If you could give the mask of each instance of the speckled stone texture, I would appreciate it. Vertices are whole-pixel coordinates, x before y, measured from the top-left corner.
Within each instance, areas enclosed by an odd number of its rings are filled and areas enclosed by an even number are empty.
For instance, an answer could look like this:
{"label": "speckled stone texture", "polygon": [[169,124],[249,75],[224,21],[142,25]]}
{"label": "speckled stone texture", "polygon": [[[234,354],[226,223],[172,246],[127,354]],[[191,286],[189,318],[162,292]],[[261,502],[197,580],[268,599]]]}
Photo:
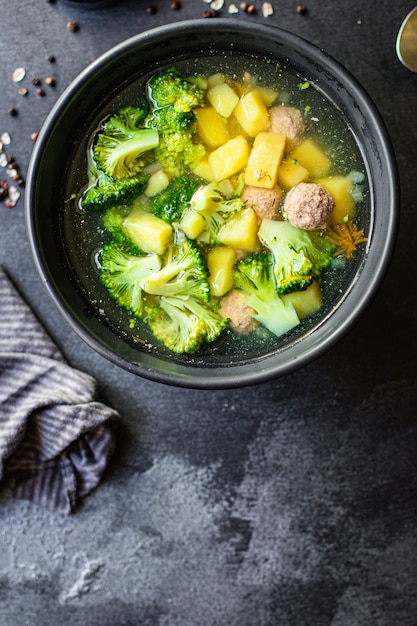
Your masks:
{"label": "speckled stone texture", "polygon": [[[198,391],[165,387],[130,375],[96,355],[66,326],[43,289],[28,249],[22,199],[12,211],[0,205],[0,263],[9,273],[71,364],[97,378],[102,399],[122,413],[122,426],[118,450],[102,484],[73,516],[61,516],[11,497],[11,485],[5,483],[0,493],[0,626],[305,626],[417,626],[417,419],[417,325],[415,288],[417,237],[415,179],[417,144],[415,133],[416,78],[402,67],[395,56],[394,41],[403,16],[413,7],[406,0],[335,3],[330,0],[311,0],[304,15],[297,13],[295,3],[280,0],[272,17],[257,15],[239,14],[238,19],[255,19],[296,32],[327,50],[356,75],[379,107],[392,138],[397,155],[402,187],[402,210],[397,250],[380,293],[350,334],[323,357],[292,375],[254,387],[228,391]],[[36,131],[61,92],[84,66],[112,45],[144,29],[175,20],[201,16],[207,5],[201,0],[182,0],[182,10],[173,12],[166,0],[155,0],[156,14],[148,15],[145,2],[131,0],[100,12],[78,11],[60,2],[22,0],[15,2],[1,0],[0,72],[1,82],[0,132],[8,131],[12,138],[10,150],[25,174],[32,146],[31,134]],[[11,78],[14,68],[26,67],[29,96],[22,98]],[[38,97],[30,82],[32,77],[55,76],[56,88],[45,88],[46,97]],[[78,20],[80,27],[74,34],[66,29],[68,20]],[[6,113],[9,105],[20,110],[15,118]],[[54,65],[45,59],[50,53],[57,57]]]}

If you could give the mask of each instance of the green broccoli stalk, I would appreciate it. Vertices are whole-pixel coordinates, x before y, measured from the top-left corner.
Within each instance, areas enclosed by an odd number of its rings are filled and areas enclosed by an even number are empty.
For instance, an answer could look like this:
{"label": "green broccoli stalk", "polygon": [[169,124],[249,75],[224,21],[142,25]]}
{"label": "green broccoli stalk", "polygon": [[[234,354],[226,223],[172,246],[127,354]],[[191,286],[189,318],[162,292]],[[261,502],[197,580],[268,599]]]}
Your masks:
{"label": "green broccoli stalk", "polygon": [[215,341],[229,323],[222,318],[207,304],[189,296],[179,297],[168,296],[160,298],[160,306],[155,306],[146,310],[146,320],[156,338],[162,342],[168,349],[176,353],[185,354],[193,353],[200,349],[205,343]]}
{"label": "green broccoli stalk", "polygon": [[176,68],[169,68],[153,76],[150,80],[148,86],[150,100],[152,101],[157,108],[163,107],[172,104],[177,112],[189,112],[192,108],[205,105],[205,91],[196,84],[188,81],[182,77]]}
{"label": "green broccoli stalk", "polygon": [[222,226],[234,215],[245,206],[240,198],[235,198],[227,199],[219,189],[217,183],[210,183],[197,189],[190,199],[190,204],[189,208],[184,215],[184,221],[193,222],[193,213],[197,219],[199,217],[204,217],[204,226],[201,231],[197,236],[199,242],[205,244],[218,244],[218,234]]}
{"label": "green broccoli stalk", "polygon": [[103,172],[99,171],[93,160],[90,151],[87,156],[87,161],[88,185],[81,197],[80,202],[80,208],[85,211],[104,210],[117,205],[128,203],[138,196],[145,190],[148,179],[148,177],[141,175],[134,176],[129,178],[117,179],[108,176]]}
{"label": "green broccoli stalk", "polygon": [[183,243],[179,244],[173,243],[169,246],[162,259],[162,266],[160,270],[152,274],[145,277],[141,282],[141,286],[143,290],[152,295],[167,296],[191,296],[206,301],[210,299],[210,290],[207,275],[207,271],[201,250],[190,240],[185,239]]}
{"label": "green broccoli stalk", "polygon": [[246,305],[254,310],[253,317],[274,334],[279,337],[299,324],[299,319],[292,304],[284,302],[276,292],[271,255],[264,252],[244,257],[234,268],[234,282],[236,287],[241,290],[241,296]]}
{"label": "green broccoli stalk", "polygon": [[94,159],[99,170],[103,171],[106,175],[115,178],[123,178],[137,175],[143,167],[146,160],[140,159],[141,155],[159,146],[159,135],[157,129],[144,127],[137,124],[143,124],[147,111],[128,106],[106,120],[96,135],[92,149]]}
{"label": "green broccoli stalk", "polygon": [[162,191],[155,195],[152,199],[152,212],[157,216],[171,224],[179,221],[183,213],[189,206],[190,200],[193,194],[202,184],[202,179],[191,174],[178,177],[171,179],[169,185]]}
{"label": "green broccoli stalk", "polygon": [[161,265],[159,256],[155,254],[150,254],[138,256],[129,253],[121,249],[116,243],[103,246],[100,258],[100,279],[102,283],[107,289],[111,297],[121,306],[131,311],[136,316],[141,318],[144,306],[142,289],[140,285],[142,280],[151,274],[158,271]]}
{"label": "green broccoli stalk", "polygon": [[319,278],[323,269],[329,266],[333,258],[334,246],[325,236],[310,233],[302,229],[292,226],[289,222],[264,219],[261,224],[258,234],[261,243],[271,251],[274,259],[274,273],[277,292],[283,294],[306,289],[312,283],[315,278]]}

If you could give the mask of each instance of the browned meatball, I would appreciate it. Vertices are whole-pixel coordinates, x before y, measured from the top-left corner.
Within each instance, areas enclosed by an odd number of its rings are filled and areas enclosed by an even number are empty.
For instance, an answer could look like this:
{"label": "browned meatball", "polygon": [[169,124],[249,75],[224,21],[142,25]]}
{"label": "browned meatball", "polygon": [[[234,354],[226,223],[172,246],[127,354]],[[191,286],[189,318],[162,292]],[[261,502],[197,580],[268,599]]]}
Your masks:
{"label": "browned meatball", "polygon": [[284,212],[288,220],[293,226],[308,230],[312,230],[325,228],[335,205],[335,203],[329,192],[322,186],[316,183],[301,183],[289,190],[284,203]]}
{"label": "browned meatball", "polygon": [[280,133],[286,135],[286,151],[292,151],[303,139],[305,131],[305,123],[301,112],[297,108],[286,106],[276,106],[269,109],[270,119],[270,131]]}
{"label": "browned meatball", "polygon": [[242,334],[246,334],[253,331],[260,323],[252,317],[254,310],[247,306],[244,302],[238,290],[233,290],[221,299],[219,312],[222,317],[230,320],[230,327],[234,330]]}
{"label": "browned meatball", "polygon": [[262,188],[251,186],[245,186],[241,198],[248,206],[253,208],[257,215],[259,221],[265,218],[270,219],[277,219],[280,214],[280,207],[284,193],[282,189],[277,186],[271,189]]}

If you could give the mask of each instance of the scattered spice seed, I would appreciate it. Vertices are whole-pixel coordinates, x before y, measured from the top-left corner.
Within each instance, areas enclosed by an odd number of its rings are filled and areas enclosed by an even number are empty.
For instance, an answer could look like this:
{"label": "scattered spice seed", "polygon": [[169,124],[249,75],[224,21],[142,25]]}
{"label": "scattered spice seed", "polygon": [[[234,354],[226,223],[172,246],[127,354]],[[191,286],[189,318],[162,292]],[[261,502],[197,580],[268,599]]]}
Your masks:
{"label": "scattered spice seed", "polygon": [[31,135],[31,139],[32,141],[36,141],[38,139],[39,133],[37,132],[33,132]]}
{"label": "scattered spice seed", "polygon": [[157,10],[156,6],[152,5],[148,5],[146,8],[146,13],[149,15],[154,15],[157,11]]}
{"label": "scattered spice seed", "polygon": [[68,21],[66,26],[68,31],[73,32],[77,32],[79,29],[79,25],[76,21],[72,20]]}
{"label": "scattered spice seed", "polygon": [[246,12],[249,14],[254,14],[256,13],[256,9],[255,5],[251,4],[247,6]]}
{"label": "scattered spice seed", "polygon": [[170,4],[170,8],[173,10],[180,10],[181,8],[181,3],[177,0],[171,0]]}
{"label": "scattered spice seed", "polygon": [[305,5],[300,4],[298,5],[297,6],[297,11],[299,14],[303,14],[307,13],[307,9]]}
{"label": "scattered spice seed", "polygon": [[241,2],[240,4],[240,8],[241,10],[246,12],[248,8],[248,6],[249,6],[247,2]]}
{"label": "scattered spice seed", "polygon": [[26,96],[29,93],[27,88],[23,87],[20,87],[18,90],[18,94],[22,96]]}
{"label": "scattered spice seed", "polygon": [[51,87],[57,86],[56,85],[56,80],[52,77],[49,77],[45,78],[45,84]]}
{"label": "scattered spice seed", "polygon": [[47,61],[51,63],[55,63],[56,61],[56,56],[51,54],[46,57]]}
{"label": "scattered spice seed", "polygon": [[45,96],[46,95],[45,91],[41,88],[38,88],[36,91],[37,95],[41,97]]}
{"label": "scattered spice seed", "polygon": [[38,86],[41,85],[41,81],[40,78],[36,77],[35,77],[33,78],[32,78],[31,82],[34,86]]}
{"label": "scattered spice seed", "polygon": [[13,82],[19,82],[24,79],[24,78],[26,74],[26,70],[22,67],[17,67],[13,72],[12,76]]}
{"label": "scattered spice seed", "polygon": [[211,9],[212,10],[208,10],[204,11],[203,16],[205,18],[213,18],[217,15],[215,11]]}
{"label": "scattered spice seed", "polygon": [[15,117],[16,116],[18,115],[18,110],[14,107],[9,107],[7,110],[7,111],[10,115]]}

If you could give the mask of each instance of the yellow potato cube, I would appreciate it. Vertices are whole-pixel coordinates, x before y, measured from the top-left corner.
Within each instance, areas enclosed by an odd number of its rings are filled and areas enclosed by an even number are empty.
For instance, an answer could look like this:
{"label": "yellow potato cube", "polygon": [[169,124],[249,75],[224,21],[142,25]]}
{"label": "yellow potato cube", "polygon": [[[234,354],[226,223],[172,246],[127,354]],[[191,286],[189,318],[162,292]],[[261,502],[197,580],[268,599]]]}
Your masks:
{"label": "yellow potato cube", "polygon": [[142,209],[134,209],[126,218],[123,224],[123,227],[128,235],[137,246],[145,252],[153,252],[157,254],[163,254],[167,246],[173,240],[173,233],[171,225],[160,218]]}
{"label": "yellow potato cube", "polygon": [[310,176],[309,171],[298,162],[294,162],[289,159],[284,160],[279,168],[278,174],[278,178],[281,185],[286,189],[290,189],[300,183],[308,181]]}
{"label": "yellow potato cube", "polygon": [[220,73],[215,73],[217,74],[210,75],[207,79],[207,87],[210,88],[214,86],[225,82],[225,78],[224,74]]}
{"label": "yellow potato cube", "polygon": [[315,181],[323,186],[331,195],[335,201],[335,205],[331,217],[331,221],[335,223],[341,223],[346,218],[353,219],[355,215],[355,202],[350,192],[352,188],[352,181],[343,176],[335,176],[319,179]]}
{"label": "yellow potato cube", "polygon": [[213,107],[209,107],[205,108],[193,109],[197,119],[197,130],[203,142],[213,149],[227,142],[230,138],[225,118],[220,115]]}
{"label": "yellow potato cube", "polygon": [[184,232],[187,237],[191,239],[195,239],[199,236],[206,226],[206,222],[203,216],[198,212],[192,209],[187,209],[183,214],[180,221],[179,225],[180,229]]}
{"label": "yellow potato cube", "polygon": [[254,137],[260,132],[265,130],[269,127],[270,123],[269,115],[266,106],[260,93],[256,90],[252,90],[247,93],[242,95],[234,110],[234,115],[242,128],[249,136]]}
{"label": "yellow potato cube", "polygon": [[295,160],[308,170],[313,178],[325,177],[329,171],[331,166],[331,162],[320,147],[311,139],[305,139],[302,143],[293,150],[287,160]]}
{"label": "yellow potato cube", "polygon": [[199,162],[192,170],[195,175],[200,177],[210,182],[214,181],[214,178],[212,170],[207,157],[203,157]]}
{"label": "yellow potato cube", "polygon": [[164,170],[159,170],[152,174],[149,179],[145,190],[145,194],[149,197],[152,197],[158,193],[166,188],[169,184],[169,179],[167,175]]}
{"label": "yellow potato cube", "polygon": [[259,250],[260,244],[257,234],[258,228],[258,221],[256,213],[252,208],[247,208],[240,211],[222,226],[218,234],[218,238],[221,243],[236,249],[243,250],[249,252],[255,252]]}
{"label": "yellow potato cube", "polygon": [[247,163],[250,151],[249,145],[247,141],[243,136],[240,135],[233,138],[226,143],[215,150],[208,156],[208,162],[211,168],[214,181],[220,181],[237,173],[245,167]]}
{"label": "yellow potato cube", "polygon": [[210,294],[216,297],[220,297],[228,292],[233,286],[233,269],[236,258],[235,250],[229,247],[223,246],[217,246],[209,251],[207,257],[207,265],[209,273]]}
{"label": "yellow potato cube", "polygon": [[277,184],[278,172],[284,153],[286,139],[285,134],[268,132],[261,132],[256,136],[248,161],[245,173],[245,184],[252,186],[266,188],[272,188]]}
{"label": "yellow potato cube", "polygon": [[301,319],[320,310],[322,303],[322,296],[320,288],[316,280],[305,290],[290,293],[280,296],[285,303],[291,303],[293,306],[299,318]]}
{"label": "yellow potato cube", "polygon": [[207,92],[207,99],[213,108],[223,117],[229,118],[239,101],[239,97],[233,89],[226,83],[222,82],[209,88]]}

